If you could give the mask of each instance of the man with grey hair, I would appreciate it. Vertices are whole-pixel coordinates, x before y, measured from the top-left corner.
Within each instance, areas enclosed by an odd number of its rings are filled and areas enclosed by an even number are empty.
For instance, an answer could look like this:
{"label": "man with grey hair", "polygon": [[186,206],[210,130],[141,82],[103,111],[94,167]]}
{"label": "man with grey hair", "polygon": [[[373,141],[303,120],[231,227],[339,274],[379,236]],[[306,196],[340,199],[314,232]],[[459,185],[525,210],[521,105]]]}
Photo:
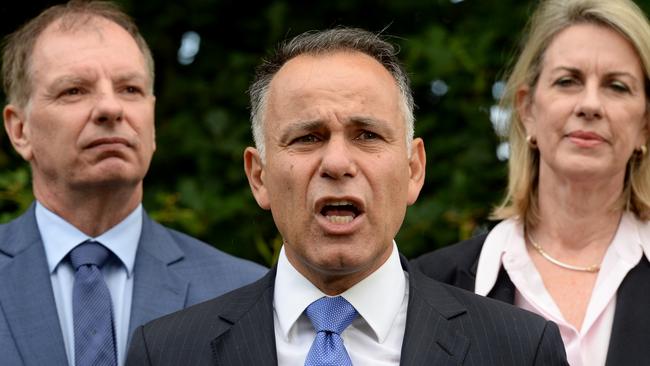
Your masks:
{"label": "man with grey hair", "polygon": [[250,89],[253,129],[256,147],[244,151],[245,169],[253,195],[261,208],[270,210],[284,242],[276,268],[259,281],[218,298],[162,318],[136,329],[126,364],[131,365],[399,365],[566,365],[563,345],[556,325],[530,313],[434,281],[411,269],[405,259],[399,255],[394,238],[402,224],[407,206],[415,202],[425,179],[425,154],[423,140],[413,137],[413,103],[407,77],[396,57],[394,47],[374,34],[360,29],[341,28],[303,34],[281,46],[275,55],[258,69],[257,78]]}
{"label": "man with grey hair", "polygon": [[185,235],[155,223],[142,208],[142,183],[156,146],[154,127],[153,61],[150,50],[131,19],[113,4],[104,2],[74,1],[47,9],[8,37],[3,53],[2,75],[8,102],[3,111],[5,129],[15,149],[31,166],[33,190],[36,202],[16,220],[0,226],[0,363],[4,365],[124,365],[128,338],[134,328],[152,319],[218,295],[258,279],[266,272],[263,267],[228,255]]}

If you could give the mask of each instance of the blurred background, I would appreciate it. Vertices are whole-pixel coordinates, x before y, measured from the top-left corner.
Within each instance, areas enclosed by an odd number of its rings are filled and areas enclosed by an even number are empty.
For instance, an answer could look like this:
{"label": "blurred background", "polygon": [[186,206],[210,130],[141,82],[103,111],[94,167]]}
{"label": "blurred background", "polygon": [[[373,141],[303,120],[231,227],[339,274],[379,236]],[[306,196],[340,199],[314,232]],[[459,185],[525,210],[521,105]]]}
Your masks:
{"label": "blurred background", "polygon": [[[404,255],[412,257],[488,230],[494,223],[488,220],[489,211],[501,199],[506,183],[508,147],[499,137],[505,130],[504,118],[509,111],[499,109],[497,102],[503,90],[502,78],[511,57],[516,53],[522,32],[536,1],[510,0],[334,0],[315,2],[284,0],[252,1],[218,0],[119,0],[119,4],[135,19],[153,52],[156,64],[156,122],[158,147],[145,183],[144,206],[156,220],[201,239],[224,251],[268,265],[273,264],[281,243],[269,212],[259,208],[252,197],[243,169],[243,149],[251,144],[247,90],[256,65],[279,41],[306,31],[342,25],[360,27],[383,34],[400,47],[400,57],[411,76],[416,104],[416,135],[424,138],[427,154],[426,183],[416,204],[411,207],[396,241]],[[0,136],[0,221],[5,222],[23,212],[33,200],[28,167],[13,150],[4,132]],[[48,6],[63,2],[28,0],[20,2],[5,1],[0,7],[0,33],[4,36]],[[648,13],[650,1],[636,2]]]}

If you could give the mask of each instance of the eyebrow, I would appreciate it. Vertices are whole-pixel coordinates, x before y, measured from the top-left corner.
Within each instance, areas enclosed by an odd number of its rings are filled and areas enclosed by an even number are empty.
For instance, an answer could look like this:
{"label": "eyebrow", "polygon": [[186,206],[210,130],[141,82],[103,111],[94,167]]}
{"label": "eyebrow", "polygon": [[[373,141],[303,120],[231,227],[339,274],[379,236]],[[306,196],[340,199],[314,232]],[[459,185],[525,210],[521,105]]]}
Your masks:
{"label": "eyebrow", "polygon": [[[550,71],[553,73],[560,71],[567,71],[576,74],[583,74],[583,73],[580,69],[572,67],[563,66],[559,66],[554,68]],[[626,76],[635,80],[637,80],[637,78],[631,73],[624,71],[615,71],[605,74],[608,76]]]}
{"label": "eyebrow", "polygon": [[379,128],[383,129],[383,126],[387,126],[387,122],[382,120],[371,117],[363,116],[354,116],[348,121],[353,125],[357,127],[370,128],[370,127],[375,128]]}
{"label": "eyebrow", "polygon": [[[323,120],[309,120],[307,121],[299,121],[291,123],[285,128],[280,137],[280,142],[287,143],[297,134],[319,130],[325,128],[326,122]],[[353,116],[345,120],[344,125],[363,129],[367,129],[371,128],[376,129],[385,134],[387,130],[387,124],[384,120],[379,120],[375,118],[366,116]]]}
{"label": "eyebrow", "polygon": [[[53,80],[52,85],[56,85],[66,83],[82,83],[90,81],[96,78],[96,75],[89,73],[73,73],[69,74],[63,75]],[[137,72],[129,72],[127,73],[119,74],[111,80],[115,82],[136,81],[147,82],[147,77],[141,73]]]}
{"label": "eyebrow", "polygon": [[302,121],[292,122],[287,126],[283,130],[280,136],[280,142],[287,143],[292,140],[295,135],[306,132],[311,131],[315,131],[321,129],[326,123],[322,120],[311,120],[307,121]]}
{"label": "eyebrow", "polygon": [[137,72],[128,72],[130,73],[120,74],[113,80],[119,83],[130,81],[136,81],[144,83],[148,82],[147,81],[147,77],[141,73]]}
{"label": "eyebrow", "polygon": [[57,78],[53,80],[50,84],[51,87],[56,87],[62,84],[80,84],[88,82],[88,78],[74,75],[64,75],[62,76]]}

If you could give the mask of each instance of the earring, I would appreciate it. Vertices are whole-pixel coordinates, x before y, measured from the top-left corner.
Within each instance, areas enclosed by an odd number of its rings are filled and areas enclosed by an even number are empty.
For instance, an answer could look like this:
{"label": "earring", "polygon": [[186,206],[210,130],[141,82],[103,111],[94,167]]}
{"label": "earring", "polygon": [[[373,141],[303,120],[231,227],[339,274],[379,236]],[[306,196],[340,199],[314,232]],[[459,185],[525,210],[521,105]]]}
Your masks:
{"label": "earring", "polygon": [[529,136],[526,136],[526,141],[529,146],[534,149],[538,148],[537,147],[537,141],[535,137],[531,135],[527,135]]}
{"label": "earring", "polygon": [[635,148],[635,153],[641,157],[645,156],[647,152],[647,148],[645,144],[639,147]]}

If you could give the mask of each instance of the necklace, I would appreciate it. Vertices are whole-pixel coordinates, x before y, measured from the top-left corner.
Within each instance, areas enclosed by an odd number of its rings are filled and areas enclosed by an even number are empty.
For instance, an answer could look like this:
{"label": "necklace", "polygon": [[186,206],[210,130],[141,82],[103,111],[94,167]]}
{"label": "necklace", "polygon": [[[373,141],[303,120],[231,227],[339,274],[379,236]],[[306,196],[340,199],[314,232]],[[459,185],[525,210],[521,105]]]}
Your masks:
{"label": "necklace", "polygon": [[584,267],[571,265],[558,260],[549,255],[540,245],[535,242],[529,233],[528,239],[531,244],[536,251],[544,258],[550,262],[560,267],[571,270],[575,271],[584,272],[595,273],[600,270],[600,264],[595,264],[590,266]]}

